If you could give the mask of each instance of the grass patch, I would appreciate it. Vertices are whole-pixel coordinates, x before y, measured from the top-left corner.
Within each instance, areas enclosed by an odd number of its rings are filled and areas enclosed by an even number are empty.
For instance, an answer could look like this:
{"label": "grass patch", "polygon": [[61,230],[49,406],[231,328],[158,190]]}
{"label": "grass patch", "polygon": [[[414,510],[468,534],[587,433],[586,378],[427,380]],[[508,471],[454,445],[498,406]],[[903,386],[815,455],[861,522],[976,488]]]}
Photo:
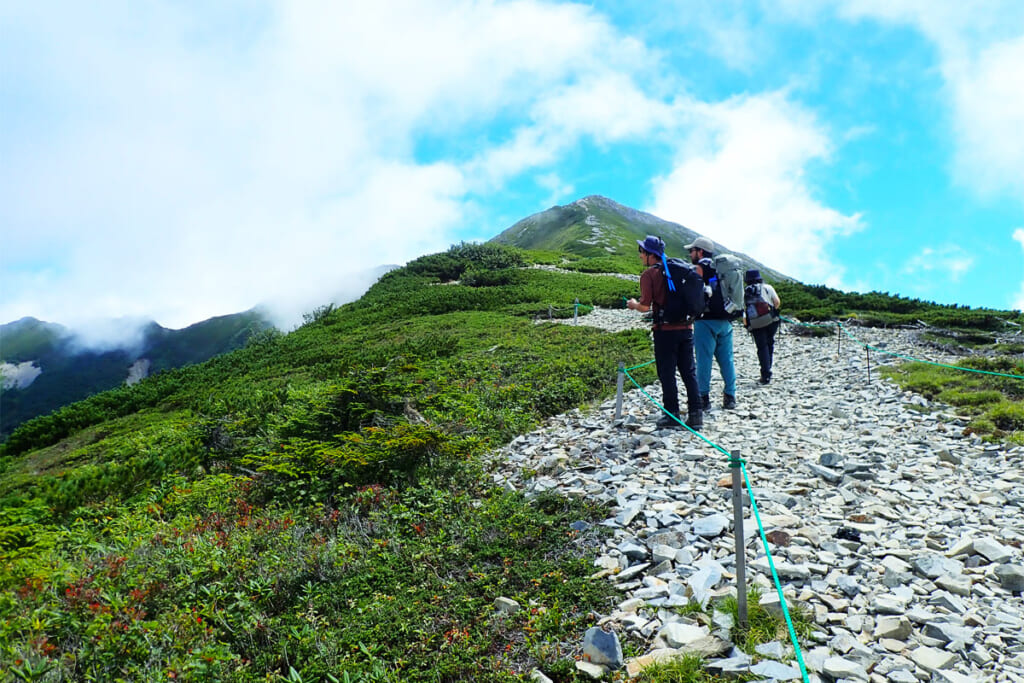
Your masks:
{"label": "grass patch", "polygon": [[[790,638],[784,618],[765,609],[760,603],[762,592],[756,585],[748,589],[747,600],[748,624],[744,627],[739,626],[739,610],[738,599],[734,596],[727,597],[714,604],[717,609],[732,616],[735,625],[732,630],[732,641],[745,653],[754,655],[757,646],[779,640],[789,642]],[[802,641],[809,637],[814,627],[813,622],[807,612],[793,605],[788,605],[791,620],[798,639]]]}
{"label": "grass patch", "polygon": [[[642,671],[636,680],[642,683],[711,683],[726,680],[718,676],[715,676],[707,672],[704,667],[704,660],[696,655],[687,655],[669,662],[657,663]],[[729,679],[742,681],[753,680],[753,676]]]}
{"label": "grass patch", "polygon": [[929,330],[921,333],[921,339],[941,347],[953,350],[966,349],[977,351],[994,348],[995,343],[995,334],[972,331],[943,330],[939,331]]}
{"label": "grass patch", "polygon": [[993,352],[1002,355],[1015,355],[1024,354],[1024,343],[998,343],[993,346]]}
{"label": "grass patch", "polygon": [[898,366],[881,368],[881,372],[904,389],[914,391],[926,397],[956,406],[959,411],[971,419],[966,431],[992,441],[1024,442],[1024,361],[1007,357],[976,357],[963,360],[958,365],[964,369],[957,369],[916,362],[904,363]]}

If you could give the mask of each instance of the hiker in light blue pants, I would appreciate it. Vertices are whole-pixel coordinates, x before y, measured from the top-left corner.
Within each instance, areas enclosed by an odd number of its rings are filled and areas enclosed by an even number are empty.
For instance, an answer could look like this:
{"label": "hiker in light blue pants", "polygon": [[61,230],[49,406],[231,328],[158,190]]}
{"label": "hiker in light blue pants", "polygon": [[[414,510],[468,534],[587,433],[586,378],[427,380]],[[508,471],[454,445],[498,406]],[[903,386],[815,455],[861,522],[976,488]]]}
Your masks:
{"label": "hiker in light blue pants", "polygon": [[714,246],[709,239],[700,237],[686,247],[689,251],[691,261],[704,279],[709,297],[706,311],[702,317],[694,322],[694,341],[698,389],[700,393],[702,410],[710,410],[710,386],[712,366],[712,356],[717,361],[724,384],[722,403],[723,409],[734,409],[736,405],[736,376],[733,355],[733,341],[732,316],[726,311],[723,291],[712,259]]}
{"label": "hiker in light blue pants", "polygon": [[736,376],[733,355],[733,326],[731,320],[715,319],[701,319],[694,322],[694,343],[696,356],[698,389],[704,403],[704,410],[710,406],[710,387],[712,371],[712,357],[717,361],[724,384],[723,408],[735,408],[736,384]]}

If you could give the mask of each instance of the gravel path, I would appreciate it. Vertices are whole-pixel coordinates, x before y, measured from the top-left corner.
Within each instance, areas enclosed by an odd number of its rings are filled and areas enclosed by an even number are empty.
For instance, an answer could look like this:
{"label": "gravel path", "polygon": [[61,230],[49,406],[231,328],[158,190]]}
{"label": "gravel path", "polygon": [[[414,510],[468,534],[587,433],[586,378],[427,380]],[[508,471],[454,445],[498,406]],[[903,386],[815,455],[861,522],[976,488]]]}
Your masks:
{"label": "gravel path", "polygon": [[[966,422],[952,409],[901,390],[879,376],[876,363],[897,361],[872,351],[869,381],[865,348],[845,339],[798,336],[785,323],[777,341],[773,383],[760,387],[755,349],[746,331],[736,325],[737,410],[721,410],[721,377],[712,375],[712,405],[701,434],[726,450],[738,451],[744,459],[788,605],[806,609],[817,627],[801,652],[812,681],[1024,681],[1024,477],[1021,473],[1024,448],[985,443],[963,433]],[[493,477],[497,483],[534,493],[551,490],[606,501],[614,513],[604,524],[614,531],[596,562],[595,579],[614,581],[624,601],[602,623],[622,637],[641,642],[647,656],[624,663],[632,673],[656,658],[692,651],[703,653],[720,672],[752,671],[772,680],[801,679],[789,641],[779,641],[753,661],[727,644],[730,625],[722,616],[709,623],[668,609],[736,592],[730,473],[726,456],[686,430],[656,430],[657,408],[638,389],[625,392],[622,419],[614,420],[614,399],[592,409],[560,415],[493,455]],[[884,350],[945,364],[955,359],[918,342],[912,330],[853,329],[856,338]],[[748,583],[761,586],[767,608],[778,609],[778,598],[748,501],[744,529]],[[599,309],[577,321],[612,331],[644,325],[636,313]],[[656,384],[644,389],[660,401],[660,389]]]}

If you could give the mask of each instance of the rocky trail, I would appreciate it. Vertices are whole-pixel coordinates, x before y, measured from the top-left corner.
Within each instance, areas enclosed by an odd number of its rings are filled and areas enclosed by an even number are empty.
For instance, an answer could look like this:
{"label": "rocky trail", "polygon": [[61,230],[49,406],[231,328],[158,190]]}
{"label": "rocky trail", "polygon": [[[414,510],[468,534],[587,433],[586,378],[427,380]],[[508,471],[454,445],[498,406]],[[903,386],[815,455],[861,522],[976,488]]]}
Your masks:
{"label": "rocky trail", "polygon": [[[776,344],[775,379],[768,386],[759,386],[756,353],[748,334],[736,325],[737,410],[723,410],[716,365],[703,436],[743,458],[788,605],[806,610],[815,626],[801,650],[810,680],[912,683],[919,681],[1024,681],[1024,448],[986,443],[963,433],[966,422],[950,408],[900,390],[877,373],[877,363],[893,361],[872,351],[869,381],[864,347],[845,339],[798,336],[784,323]],[[497,483],[533,494],[550,491],[608,502],[614,514],[602,524],[613,529],[596,561],[595,580],[611,581],[622,594],[621,604],[600,623],[609,634],[590,634],[581,668],[595,676],[624,665],[632,675],[652,661],[686,652],[701,652],[714,672],[753,672],[768,680],[802,680],[792,644],[786,639],[762,647],[753,660],[727,642],[732,619],[718,612],[711,621],[670,609],[736,592],[731,475],[726,455],[684,429],[656,430],[657,407],[627,380],[621,420],[614,420],[615,401],[558,416],[494,454],[491,474]],[[747,584],[760,586],[765,607],[779,610],[779,601],[748,499],[744,514]],[[884,350],[939,362],[954,360],[916,341],[914,330],[855,329],[857,339]],[[634,312],[598,309],[577,321],[611,330],[644,325]],[[639,644],[646,655],[622,662],[619,639]],[[659,386],[644,388],[655,399],[661,399]]]}

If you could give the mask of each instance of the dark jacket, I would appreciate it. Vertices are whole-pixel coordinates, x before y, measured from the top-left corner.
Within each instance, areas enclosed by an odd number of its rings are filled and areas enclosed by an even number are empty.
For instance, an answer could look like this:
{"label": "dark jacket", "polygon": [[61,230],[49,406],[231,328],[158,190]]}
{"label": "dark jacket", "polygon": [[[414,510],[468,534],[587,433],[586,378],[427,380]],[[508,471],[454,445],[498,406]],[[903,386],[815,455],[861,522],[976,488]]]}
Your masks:
{"label": "dark jacket", "polygon": [[700,319],[709,320],[731,320],[735,317],[730,315],[726,312],[724,305],[724,298],[720,284],[719,285],[716,270],[704,268],[703,278],[706,284],[710,286],[712,292],[707,309]]}

